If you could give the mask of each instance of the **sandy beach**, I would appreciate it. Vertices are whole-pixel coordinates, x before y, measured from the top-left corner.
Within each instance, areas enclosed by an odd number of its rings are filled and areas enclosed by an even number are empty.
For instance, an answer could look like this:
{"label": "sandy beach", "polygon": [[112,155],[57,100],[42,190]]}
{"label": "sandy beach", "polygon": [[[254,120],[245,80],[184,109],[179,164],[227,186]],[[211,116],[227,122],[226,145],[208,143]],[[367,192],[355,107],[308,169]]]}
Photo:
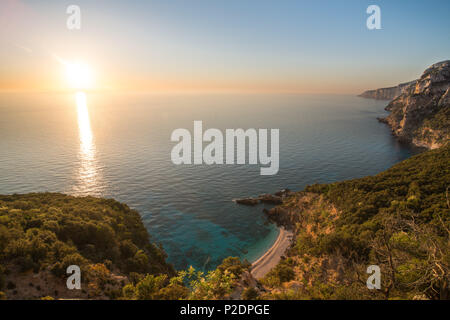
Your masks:
{"label": "sandy beach", "polygon": [[266,275],[271,269],[277,265],[286,250],[290,246],[293,236],[293,232],[287,230],[283,227],[281,227],[279,236],[271,248],[262,256],[254,262],[252,264],[252,269],[251,273],[256,279],[260,279]]}

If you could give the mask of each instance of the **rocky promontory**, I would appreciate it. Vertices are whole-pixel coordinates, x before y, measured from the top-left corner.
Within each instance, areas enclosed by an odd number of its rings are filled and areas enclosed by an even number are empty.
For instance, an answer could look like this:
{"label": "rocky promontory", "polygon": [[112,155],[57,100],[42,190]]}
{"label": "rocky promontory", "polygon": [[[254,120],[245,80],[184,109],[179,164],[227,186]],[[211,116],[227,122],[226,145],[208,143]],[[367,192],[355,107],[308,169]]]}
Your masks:
{"label": "rocky promontory", "polygon": [[393,134],[403,141],[422,147],[433,149],[438,148],[448,143],[450,135],[450,60],[446,60],[435,64],[425,70],[420,79],[404,88],[399,96],[392,100],[386,108],[386,110],[391,112],[389,116],[380,120],[388,124],[392,129]]}
{"label": "rocky promontory", "polygon": [[279,191],[272,195],[273,194],[262,194],[255,198],[251,197],[247,198],[233,199],[233,201],[237,204],[245,205],[249,206],[253,206],[257,205],[261,203],[272,204],[279,205],[277,204],[282,204],[284,199],[289,196],[293,194],[289,189],[284,189]]}
{"label": "rocky promontory", "polygon": [[410,85],[416,82],[416,80],[413,81],[399,84],[399,85],[393,87],[381,88],[373,90],[368,90],[359,95],[360,97],[372,99],[383,100],[391,100],[395,98],[401,94],[403,90],[404,89]]}

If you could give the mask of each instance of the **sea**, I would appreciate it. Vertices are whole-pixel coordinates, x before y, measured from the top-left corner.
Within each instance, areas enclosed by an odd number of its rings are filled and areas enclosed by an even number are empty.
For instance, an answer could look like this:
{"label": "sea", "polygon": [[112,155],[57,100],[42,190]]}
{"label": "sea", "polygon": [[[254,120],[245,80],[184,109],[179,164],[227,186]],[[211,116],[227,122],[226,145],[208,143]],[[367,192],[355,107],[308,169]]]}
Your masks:
{"label": "sea", "polygon": [[[385,116],[387,101],[370,100],[348,95],[250,94],[179,94],[107,93],[80,92],[74,93],[0,93],[0,194],[39,192],[60,192],[73,195],[112,198],[125,203],[139,212],[153,242],[162,244],[169,261],[179,270],[191,266],[206,271],[215,268],[225,257],[234,256],[253,261],[271,247],[278,235],[278,228],[266,220],[262,205],[252,207],[235,204],[233,199],[272,193],[285,188],[298,191],[311,184],[333,182],[376,174],[413,155],[416,151],[396,140],[386,125],[378,122],[377,117]],[[182,127],[193,133],[194,121],[202,121],[203,129],[216,128],[223,132],[227,129],[279,129],[279,172],[275,175],[260,175],[260,165],[251,164],[217,165],[175,165],[171,159],[171,152],[176,143],[170,140],[173,131]]]}

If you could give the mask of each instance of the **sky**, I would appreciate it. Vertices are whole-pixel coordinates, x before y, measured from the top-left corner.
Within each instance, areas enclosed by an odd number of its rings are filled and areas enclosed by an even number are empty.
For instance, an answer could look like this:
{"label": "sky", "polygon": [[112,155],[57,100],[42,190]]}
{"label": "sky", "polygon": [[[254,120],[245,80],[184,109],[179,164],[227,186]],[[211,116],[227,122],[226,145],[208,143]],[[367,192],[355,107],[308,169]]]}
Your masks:
{"label": "sky", "polygon": [[[32,0],[0,0],[0,91],[55,91],[68,90],[61,61],[84,61],[93,69],[96,90],[160,92],[276,92],[357,94],[367,89],[391,86],[418,78],[429,65],[450,58],[450,1],[362,0],[329,1],[203,0],[168,0],[152,1],[86,0],[54,1]],[[381,9],[381,30],[368,30],[366,26],[366,7],[376,3]],[[81,30],[69,30],[66,26],[67,15],[66,10],[69,5],[78,5],[81,10]]]}

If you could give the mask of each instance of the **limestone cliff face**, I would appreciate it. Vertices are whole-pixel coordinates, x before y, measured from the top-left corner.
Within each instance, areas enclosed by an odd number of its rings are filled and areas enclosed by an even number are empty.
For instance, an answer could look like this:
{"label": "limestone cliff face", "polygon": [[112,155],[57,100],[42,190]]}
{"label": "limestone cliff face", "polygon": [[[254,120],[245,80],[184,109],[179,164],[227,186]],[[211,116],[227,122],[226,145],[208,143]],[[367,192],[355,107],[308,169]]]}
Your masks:
{"label": "limestone cliff face", "polygon": [[392,87],[383,88],[372,90],[368,90],[359,95],[360,97],[381,100],[391,100],[395,98],[400,95],[405,88],[412,84],[416,82],[416,80],[413,81],[399,84],[398,86]]}
{"label": "limestone cliff face", "polygon": [[402,90],[402,93],[389,103],[385,110],[392,111],[389,116],[381,120],[391,126],[394,135],[406,142],[431,149],[437,148],[448,143],[450,135],[450,60],[437,63],[425,70],[420,79],[409,85]]}

